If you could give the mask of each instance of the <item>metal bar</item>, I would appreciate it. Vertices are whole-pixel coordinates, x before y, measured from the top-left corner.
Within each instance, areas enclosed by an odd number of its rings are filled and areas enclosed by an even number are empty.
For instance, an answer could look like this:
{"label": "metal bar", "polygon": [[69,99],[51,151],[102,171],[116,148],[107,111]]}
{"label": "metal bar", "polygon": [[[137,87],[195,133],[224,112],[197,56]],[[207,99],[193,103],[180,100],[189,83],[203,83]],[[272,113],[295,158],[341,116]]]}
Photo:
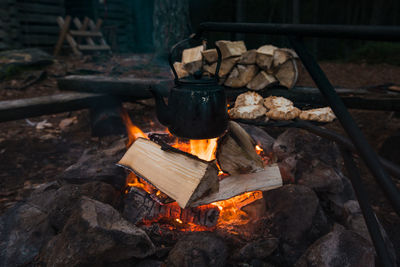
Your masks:
{"label": "metal bar", "polygon": [[357,149],[360,155],[363,159],[392,203],[394,209],[400,217],[400,194],[395,185],[382,166],[376,154],[369,144],[361,131],[356,124],[340,98],[336,93],[333,87],[318,64],[313,57],[308,51],[301,39],[297,37],[290,36],[289,41],[296,52],[312,78],[331,107],[335,114]]}
{"label": "metal bar", "polygon": [[351,152],[347,150],[342,150],[342,154],[344,159],[344,163],[346,168],[348,172],[349,178],[351,182],[356,195],[368,229],[376,251],[382,265],[386,267],[391,266],[396,266],[389,254],[384,240],[382,234],[380,230],[380,226],[374,213],[369,203],[368,197],[365,189],[362,183],[358,169],[353,159]]}
{"label": "metal bar", "polygon": [[332,38],[359,39],[367,40],[396,41],[400,41],[400,27],[394,26],[376,26],[354,25],[332,25],[310,24],[283,24],[261,23],[231,23],[209,22],[200,23],[197,33],[199,36],[205,31],[224,32],[247,33],[269,34],[280,35],[295,35],[307,37]]}

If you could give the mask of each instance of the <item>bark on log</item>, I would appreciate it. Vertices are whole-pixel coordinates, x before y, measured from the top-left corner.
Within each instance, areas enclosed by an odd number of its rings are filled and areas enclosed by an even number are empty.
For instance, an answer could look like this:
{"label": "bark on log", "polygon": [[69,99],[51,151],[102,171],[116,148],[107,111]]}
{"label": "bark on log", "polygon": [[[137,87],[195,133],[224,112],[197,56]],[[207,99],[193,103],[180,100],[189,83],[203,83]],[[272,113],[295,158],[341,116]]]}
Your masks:
{"label": "bark on log", "polygon": [[153,200],[149,194],[140,188],[131,187],[124,201],[125,205],[124,206],[123,215],[126,219],[135,224],[140,222],[143,220],[148,220],[155,221],[160,219],[169,220],[173,223],[176,223],[176,219],[181,220],[183,224],[190,223],[208,227],[216,226],[219,216],[219,209],[216,207],[207,207],[189,208],[183,209],[174,203],[162,205]]}
{"label": "bark on log", "polygon": [[173,199],[176,200],[180,207],[185,208],[193,201],[205,195],[218,190],[218,170],[215,163],[203,161],[192,155],[182,152],[172,151],[174,150],[164,151],[161,146],[154,142],[143,138],[138,138],[131,146],[119,163],[119,165],[127,167],[135,172],[135,174],[149,182],[161,191]]}
{"label": "bark on log", "polygon": [[279,168],[277,164],[273,164],[264,168],[264,169],[258,172],[253,173],[233,175],[225,178],[220,182],[219,186],[220,190],[197,200],[193,202],[190,206],[195,207],[212,203],[218,201],[229,199],[233,197],[247,192],[256,191],[266,191],[274,189],[282,186],[282,179]]}

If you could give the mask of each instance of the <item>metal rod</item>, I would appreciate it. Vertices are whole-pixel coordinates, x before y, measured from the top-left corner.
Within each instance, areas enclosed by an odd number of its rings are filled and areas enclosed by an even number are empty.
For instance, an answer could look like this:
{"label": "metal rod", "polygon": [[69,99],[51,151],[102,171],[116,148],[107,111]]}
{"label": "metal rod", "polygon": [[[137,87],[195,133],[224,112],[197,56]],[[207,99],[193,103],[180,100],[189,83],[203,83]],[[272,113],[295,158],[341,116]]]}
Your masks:
{"label": "metal rod", "polygon": [[343,127],[359,152],[360,155],[363,159],[392,203],[395,212],[400,216],[400,194],[395,185],[382,166],[376,154],[369,144],[361,131],[358,127],[342,101],[335,91],[333,87],[318,64],[313,57],[308,51],[301,39],[297,37],[290,36],[288,39],[315,83],[341,123]]}
{"label": "metal rod", "polygon": [[342,154],[344,159],[344,163],[346,168],[348,172],[349,178],[351,182],[356,195],[368,229],[376,251],[382,265],[386,267],[391,266],[396,266],[389,254],[384,240],[381,233],[380,226],[374,213],[369,203],[369,200],[365,189],[362,183],[358,169],[353,159],[351,152],[347,150],[342,150]]}
{"label": "metal rod", "polygon": [[297,35],[307,37],[332,38],[358,39],[371,40],[400,41],[400,28],[396,26],[383,26],[349,25],[332,25],[310,24],[284,24],[262,23],[235,23],[213,22],[205,22],[200,24],[200,25],[196,33],[200,35],[205,31],[224,32],[247,33],[272,34],[277,35]]}

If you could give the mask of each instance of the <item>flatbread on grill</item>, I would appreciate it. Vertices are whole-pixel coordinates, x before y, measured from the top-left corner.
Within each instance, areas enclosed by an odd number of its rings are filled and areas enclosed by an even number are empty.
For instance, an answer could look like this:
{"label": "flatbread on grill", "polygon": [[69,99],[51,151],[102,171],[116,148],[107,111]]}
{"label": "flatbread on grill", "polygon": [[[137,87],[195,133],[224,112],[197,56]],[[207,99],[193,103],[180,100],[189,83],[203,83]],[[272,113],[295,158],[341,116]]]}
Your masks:
{"label": "flatbread on grill", "polygon": [[248,92],[241,94],[237,97],[235,103],[235,107],[243,106],[260,105],[262,106],[263,104],[263,97],[257,93],[248,91]]}
{"label": "flatbread on grill", "polygon": [[326,107],[322,108],[314,109],[302,111],[299,116],[300,119],[303,120],[308,120],[322,122],[332,122],[336,117],[330,107]]}
{"label": "flatbread on grill", "polygon": [[266,112],[266,116],[271,119],[278,120],[291,120],[297,118],[301,112],[302,111],[293,106],[279,106],[281,107],[276,107]]}
{"label": "flatbread on grill", "polygon": [[245,106],[241,106],[235,107],[229,110],[229,114],[232,118],[237,119],[255,119],[264,116],[266,112],[266,109],[261,105],[249,105]]}

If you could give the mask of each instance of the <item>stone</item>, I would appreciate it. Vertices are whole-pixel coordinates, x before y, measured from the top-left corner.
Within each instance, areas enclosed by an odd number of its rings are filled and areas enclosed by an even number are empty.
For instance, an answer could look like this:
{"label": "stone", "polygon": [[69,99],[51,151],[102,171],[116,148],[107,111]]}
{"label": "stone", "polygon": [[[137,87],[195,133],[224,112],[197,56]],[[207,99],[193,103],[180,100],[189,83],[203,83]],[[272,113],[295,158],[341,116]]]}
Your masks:
{"label": "stone", "polygon": [[319,239],[309,247],[302,257],[296,262],[295,267],[301,267],[316,266],[327,267],[360,266],[364,267],[375,266],[375,261],[374,248],[363,238],[353,231],[345,230],[341,225],[335,225],[332,231]]}
{"label": "stone", "polygon": [[116,189],[120,190],[126,185],[126,173],[124,169],[115,165],[122,157],[126,151],[125,141],[121,140],[113,144],[110,148],[101,150],[95,149],[91,149],[85,150],[83,154],[77,162],[66,169],[58,178],[61,181],[74,184],[81,184],[96,181],[101,181],[113,185]]}
{"label": "stone", "polygon": [[296,167],[300,171],[307,170],[314,160],[320,161],[331,167],[337,169],[341,169],[342,163],[340,152],[335,143],[325,138],[320,137],[301,129],[292,128],[287,130],[278,136],[273,146],[274,152],[280,161],[291,155],[295,154],[300,164]]}
{"label": "stone", "polygon": [[204,266],[204,267],[211,266],[216,267],[225,265],[228,254],[227,248],[224,242],[214,234],[210,232],[194,232],[185,236],[178,241],[169,254],[167,261],[167,266],[175,267]]}
{"label": "stone", "polygon": [[279,167],[283,182],[286,184],[295,183],[295,176],[297,161],[295,156],[290,156],[279,162],[278,163],[278,167]]}
{"label": "stone", "polygon": [[326,165],[320,162],[318,162],[317,166],[309,166],[308,170],[304,171],[299,178],[298,183],[299,184],[307,186],[317,192],[327,192],[336,194],[342,192],[344,188],[342,181],[341,174],[333,168]]}
{"label": "stone", "polygon": [[263,259],[271,255],[274,250],[276,250],[279,244],[279,240],[276,238],[267,238],[269,239],[264,239],[251,242],[242,247],[239,252],[241,259],[246,260],[255,259],[253,258],[259,259]]}
{"label": "stone", "polygon": [[400,130],[399,130],[387,138],[383,143],[379,150],[379,154],[386,159],[389,160],[398,165],[400,165]]}
{"label": "stone", "polygon": [[319,204],[318,198],[314,191],[305,186],[289,184],[277,189],[271,190],[263,193],[264,198],[267,206],[267,213],[271,222],[270,230],[273,235],[281,240],[286,245],[283,252],[289,263],[294,263],[302,254],[311,243],[321,236],[329,231],[329,225],[325,216]]}
{"label": "stone", "polygon": [[55,231],[51,227],[47,214],[39,208],[29,203],[24,203],[20,202],[5,212],[0,218],[0,266],[24,266],[31,265],[34,260],[37,256],[41,248],[55,235]]}
{"label": "stone", "polygon": [[47,266],[61,266],[103,265],[108,262],[117,262],[132,258],[145,258],[151,255],[155,252],[155,247],[145,232],[139,228],[122,218],[118,211],[111,206],[86,197],[82,197],[78,205],[68,220],[61,233],[56,236],[42,249],[40,258]]}
{"label": "stone", "polygon": [[86,196],[110,205],[117,207],[120,202],[121,196],[120,192],[114,189],[111,185],[101,182],[92,182],[81,185],[66,184],[58,189],[53,189],[45,191],[40,194],[36,193],[31,196],[28,200],[29,203],[36,206],[48,215],[52,227],[57,231],[61,231],[82,196]]}
{"label": "stone", "polygon": [[156,260],[148,259],[146,259],[140,262],[136,265],[134,266],[139,267],[165,267],[166,265],[165,266],[164,262]]}

